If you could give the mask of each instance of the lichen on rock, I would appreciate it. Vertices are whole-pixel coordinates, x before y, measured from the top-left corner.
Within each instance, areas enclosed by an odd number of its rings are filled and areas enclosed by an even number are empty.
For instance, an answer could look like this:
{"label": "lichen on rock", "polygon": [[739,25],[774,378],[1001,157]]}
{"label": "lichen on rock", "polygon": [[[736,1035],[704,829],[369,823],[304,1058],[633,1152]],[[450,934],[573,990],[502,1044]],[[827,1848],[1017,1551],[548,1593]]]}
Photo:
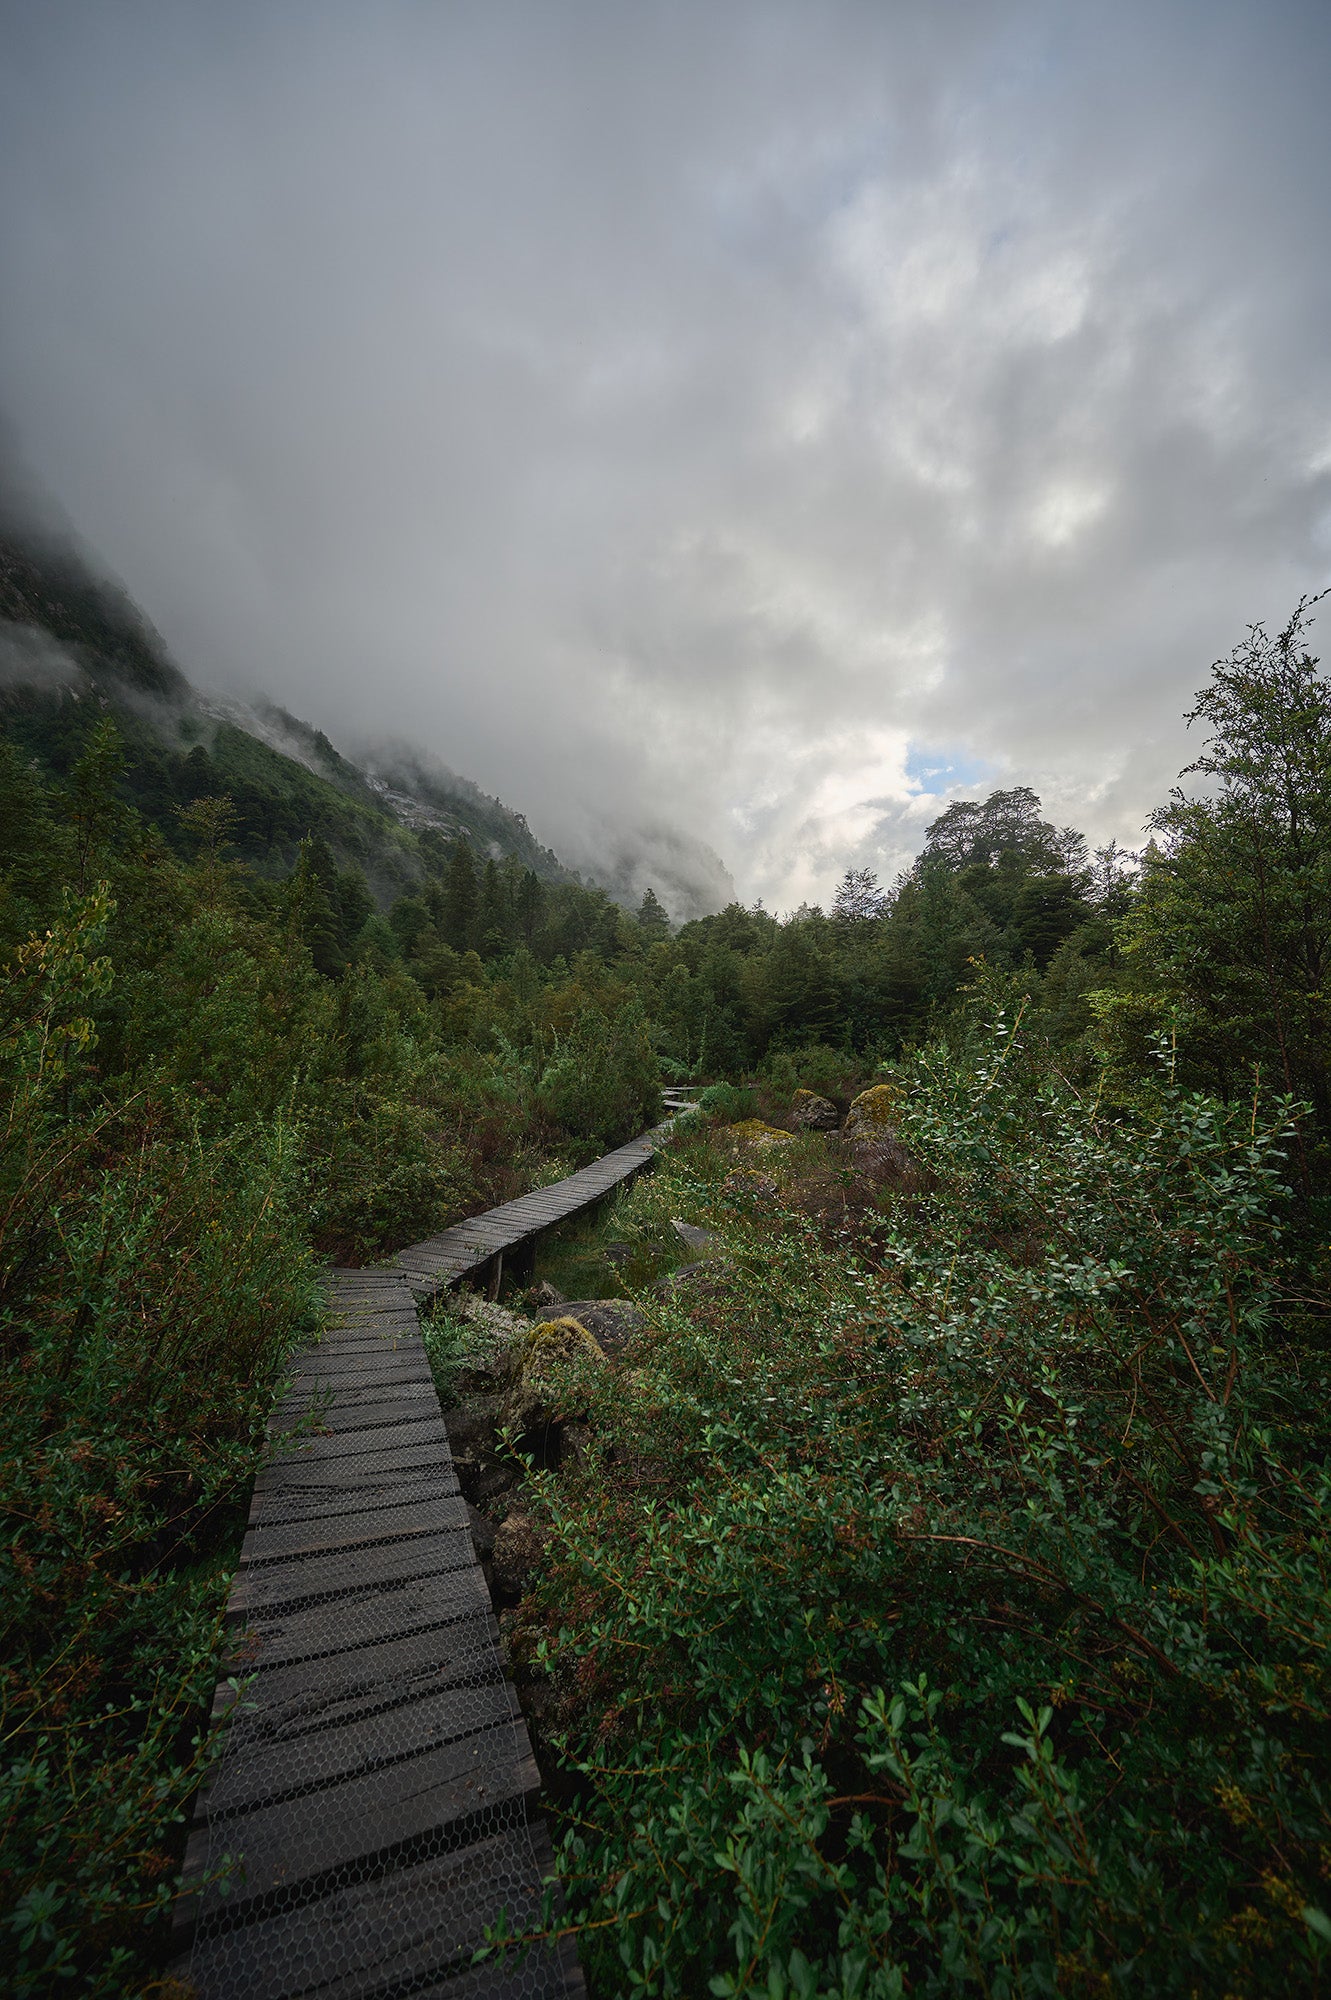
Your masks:
{"label": "lichen on rock", "polygon": [[554,1421],[559,1389],[558,1377],[561,1367],[580,1361],[605,1366],[606,1355],[598,1340],[581,1321],[568,1315],[533,1325],[512,1351],[513,1382],[502,1412],[502,1425],[525,1435],[548,1426]]}
{"label": "lichen on rock", "polygon": [[790,1114],[794,1122],[806,1130],[821,1131],[835,1131],[840,1123],[839,1115],[836,1107],[830,1100],[807,1088],[800,1088],[795,1091],[792,1098]]}
{"label": "lichen on rock", "polygon": [[901,1092],[889,1082],[869,1087],[852,1101],[844,1130],[844,1136],[851,1161],[859,1173],[873,1180],[906,1183],[916,1175],[916,1165],[900,1140],[893,1116],[901,1102]]}
{"label": "lichen on rock", "polygon": [[894,1115],[901,1102],[901,1093],[897,1087],[888,1082],[871,1086],[859,1094],[850,1105],[845,1128],[848,1137],[877,1136],[887,1129],[892,1129]]}
{"label": "lichen on rock", "polygon": [[733,1144],[764,1151],[793,1144],[793,1135],[755,1118],[740,1121],[729,1128],[726,1136]]}

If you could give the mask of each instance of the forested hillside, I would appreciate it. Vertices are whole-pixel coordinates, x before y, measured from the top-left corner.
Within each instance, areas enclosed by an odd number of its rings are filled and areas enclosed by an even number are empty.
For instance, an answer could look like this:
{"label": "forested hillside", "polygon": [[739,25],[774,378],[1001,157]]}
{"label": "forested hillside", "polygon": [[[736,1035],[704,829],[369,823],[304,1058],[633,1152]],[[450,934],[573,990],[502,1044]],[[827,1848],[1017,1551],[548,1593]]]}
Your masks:
{"label": "forested hillside", "polygon": [[270,877],[288,874],[303,838],[322,838],[340,863],[365,873],[381,902],[417,881],[441,839],[466,838],[485,856],[513,861],[551,883],[578,879],[534,839],[523,817],[438,765],[401,751],[383,753],[382,770],[371,775],[337,751],[326,735],[261,697],[252,703],[200,695],[172,661],[158,635],[118,587],[103,577],[64,535],[39,530],[5,504],[0,476],[0,706],[7,736],[53,777],[66,778],[86,737],[90,711],[112,715],[125,753],[119,790],[178,853],[189,853],[178,813],[197,799],[225,794],[231,803],[230,851]]}
{"label": "forested hillside", "polygon": [[[1331,907],[1331,697],[1306,648],[1307,606],[1276,639],[1254,631],[1198,698],[1203,788],[1165,802],[1140,858],[1049,826],[1029,789],[949,806],[899,883],[849,870],[831,911],[730,908],[677,929],[650,893],[635,913],[488,840],[405,826],[315,739],[311,770],[235,727],[174,750],[93,672],[37,690],[12,670],[0,760],[0,1054],[7,1110],[0,1186],[5,1566],[3,1861],[17,1992],[148,1992],[179,1855],[181,1811],[211,1747],[204,1724],[230,1559],[283,1361],[314,1330],[319,1262],[366,1260],[552,1177],[653,1121],[663,1078],[710,1084],[711,1123],[632,1227],[659,1228],[685,1207],[727,1247],[708,1286],[648,1298],[651,1328],[631,1370],[569,1377],[565,1407],[586,1413],[584,1450],[533,1488],[549,1569],[514,1635],[547,1697],[572,1796],[565,1858],[601,1993],[825,1994],[1269,1991],[1273,1966],[1314,1992],[1328,1945],[1326,1379]],[[179,695],[148,633],[105,597],[61,606],[11,570],[9,608],[158,701]],[[885,1127],[869,1147],[800,1130],[796,1091],[821,1093],[837,1116],[872,1083]]]}

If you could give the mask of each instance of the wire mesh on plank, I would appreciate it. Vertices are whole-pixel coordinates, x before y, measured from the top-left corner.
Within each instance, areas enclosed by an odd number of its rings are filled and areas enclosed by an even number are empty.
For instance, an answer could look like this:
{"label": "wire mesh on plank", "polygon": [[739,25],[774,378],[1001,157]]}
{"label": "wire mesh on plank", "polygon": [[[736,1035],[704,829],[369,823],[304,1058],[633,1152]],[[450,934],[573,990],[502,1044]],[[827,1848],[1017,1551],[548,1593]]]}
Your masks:
{"label": "wire mesh on plank", "polygon": [[517,1932],[540,1918],[543,1873],[526,1811],[539,1782],[528,1739],[499,1655],[495,1625],[418,1332],[404,1323],[405,1276],[359,1272],[332,1290],[333,1331],[303,1359],[273,1421],[280,1453],[259,1479],[231,1604],[241,1693],[224,1686],[216,1710],[227,1715],[226,1750],[198,1808],[191,1852],[202,1881],[188,1975],[202,2000],[286,2000],[296,1995],[336,2000],[555,1998],[582,1991],[575,1963],[550,1947],[472,1964],[487,1929],[502,1917]]}

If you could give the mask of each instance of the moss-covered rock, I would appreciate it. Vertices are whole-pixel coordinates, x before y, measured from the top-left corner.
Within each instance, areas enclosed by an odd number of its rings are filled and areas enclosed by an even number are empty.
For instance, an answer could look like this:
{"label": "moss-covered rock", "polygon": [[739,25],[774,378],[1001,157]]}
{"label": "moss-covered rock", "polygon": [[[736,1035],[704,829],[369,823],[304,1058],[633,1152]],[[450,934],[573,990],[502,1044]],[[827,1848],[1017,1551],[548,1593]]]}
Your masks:
{"label": "moss-covered rock", "polygon": [[881,1136],[892,1131],[894,1115],[901,1102],[901,1093],[897,1087],[888,1082],[870,1086],[851,1102],[845,1127],[846,1135],[852,1138]]}
{"label": "moss-covered rock", "polygon": [[859,1173],[871,1180],[903,1184],[915,1176],[915,1164],[900,1141],[893,1117],[901,1102],[901,1092],[889,1082],[869,1087],[852,1101],[846,1122],[844,1136],[851,1161]]}
{"label": "moss-covered rock", "polygon": [[525,1384],[540,1379],[551,1361],[561,1362],[588,1356],[597,1361],[605,1360],[603,1350],[594,1336],[579,1319],[568,1315],[536,1323],[526,1334],[518,1351],[518,1373]]}
{"label": "moss-covered rock", "polygon": [[794,1122],[805,1130],[822,1131],[835,1131],[841,1120],[836,1107],[830,1100],[807,1088],[800,1088],[795,1091],[791,1101],[790,1114]]}
{"label": "moss-covered rock", "polygon": [[793,1135],[756,1118],[739,1121],[728,1129],[727,1136],[735,1145],[760,1151],[768,1151],[780,1146],[793,1144]]}

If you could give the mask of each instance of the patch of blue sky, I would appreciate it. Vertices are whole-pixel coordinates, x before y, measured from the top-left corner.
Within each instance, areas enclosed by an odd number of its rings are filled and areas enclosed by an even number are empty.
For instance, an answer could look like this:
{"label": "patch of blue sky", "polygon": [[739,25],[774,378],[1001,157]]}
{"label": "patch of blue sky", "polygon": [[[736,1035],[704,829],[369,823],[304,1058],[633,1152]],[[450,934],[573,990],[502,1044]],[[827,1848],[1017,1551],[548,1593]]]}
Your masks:
{"label": "patch of blue sky", "polygon": [[994,777],[994,766],[982,759],[977,759],[960,749],[923,745],[912,745],[905,760],[905,775],[911,784],[926,792],[942,792],[964,787],[977,787]]}

